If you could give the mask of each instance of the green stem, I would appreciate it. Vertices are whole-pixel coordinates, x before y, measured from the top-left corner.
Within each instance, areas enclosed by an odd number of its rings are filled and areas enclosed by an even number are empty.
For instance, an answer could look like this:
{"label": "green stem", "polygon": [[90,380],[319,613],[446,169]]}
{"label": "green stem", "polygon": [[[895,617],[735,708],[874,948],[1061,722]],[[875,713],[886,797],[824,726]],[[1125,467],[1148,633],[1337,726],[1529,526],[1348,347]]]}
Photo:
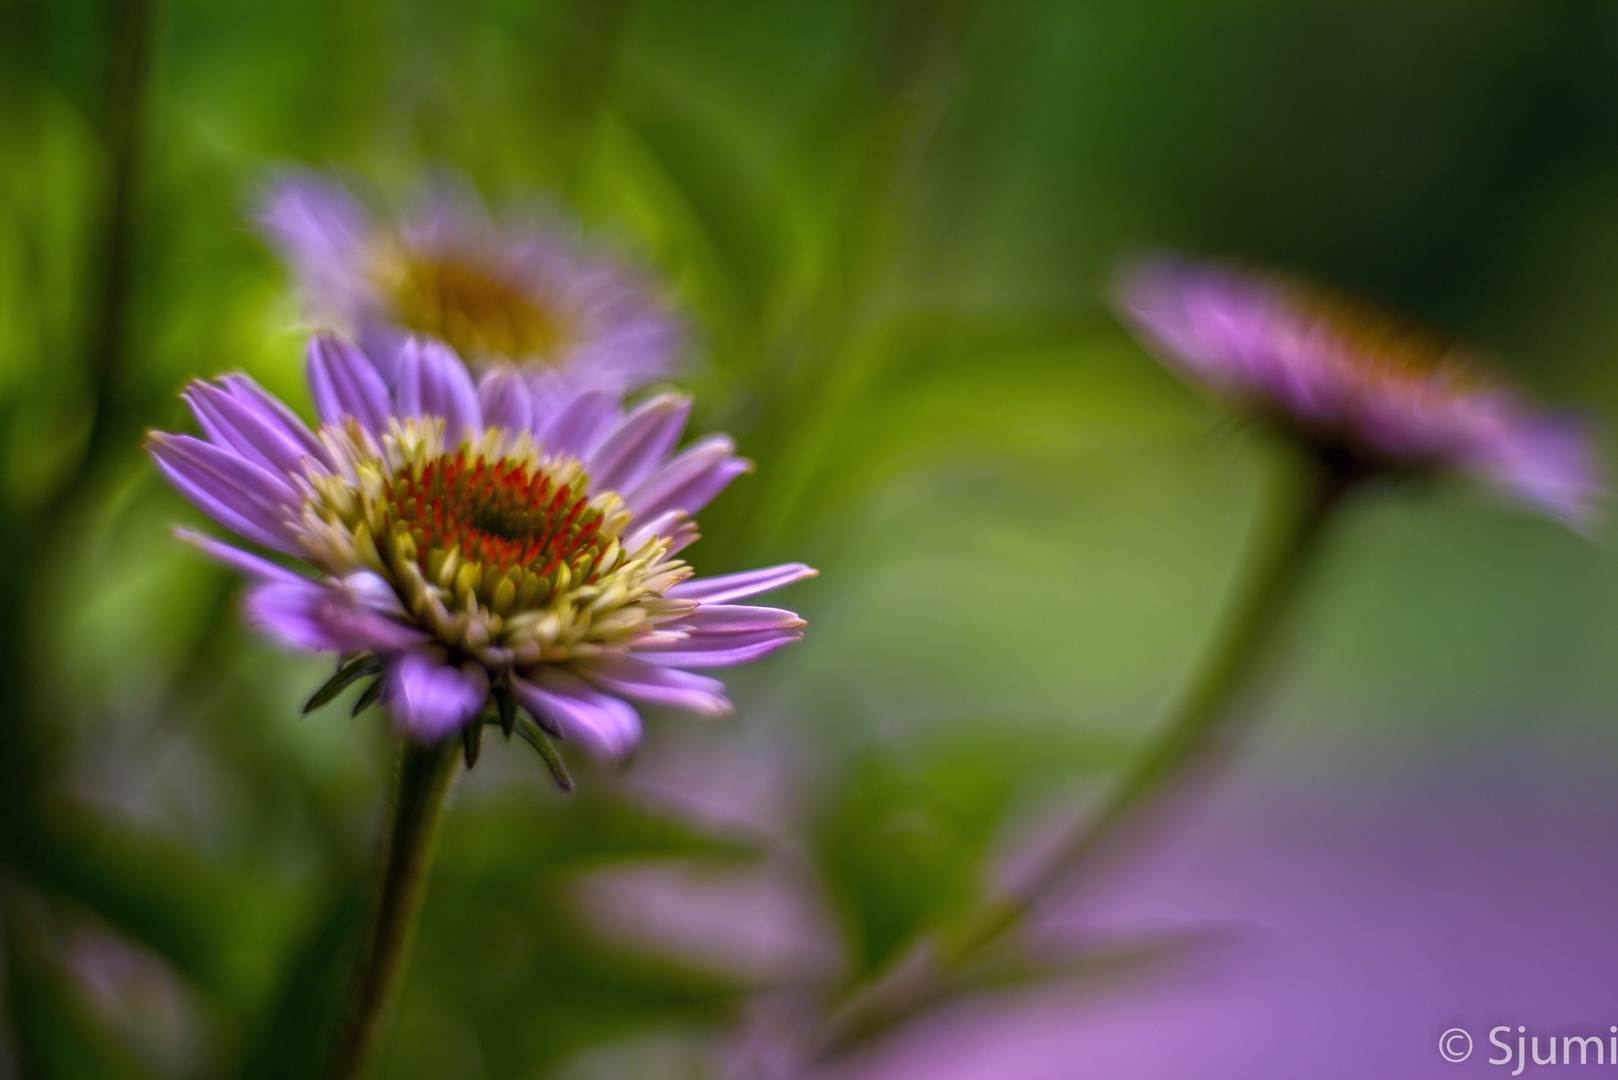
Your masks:
{"label": "green stem", "polygon": [[460,738],[450,738],[433,747],[420,747],[406,740],[401,748],[380,889],[363,958],[350,990],[344,1028],[326,1074],[328,1080],[357,1080],[363,1076],[381,1036],[405,967],[432,860],[438,826],[455,771],[460,748]]}
{"label": "green stem", "polygon": [[959,935],[943,942],[927,942],[881,980],[847,999],[847,1004],[832,1017],[818,1056],[828,1058],[863,1038],[905,1020],[946,992],[948,977],[1017,924],[1044,894],[1167,795],[1216,765],[1235,748],[1247,710],[1242,708],[1242,691],[1252,683],[1333,512],[1364,474],[1355,469],[1314,455],[1305,458],[1293,490],[1275,501],[1279,518],[1262,531],[1252,561],[1216,633],[1214,647],[1177,709],[1097,810],[1082,817],[1021,882],[986,905]]}
{"label": "green stem", "polygon": [[136,251],[140,221],[139,198],[149,146],[151,100],[154,95],[162,0],[113,0],[109,7],[107,57],[104,78],[104,133],[109,167],[105,204],[93,265],[98,275],[86,335],[85,369],[94,393],[90,435],[79,468],[87,471],[109,452],[121,451],[134,434],[125,428],[127,390],[124,383],[132,305],[137,274]]}

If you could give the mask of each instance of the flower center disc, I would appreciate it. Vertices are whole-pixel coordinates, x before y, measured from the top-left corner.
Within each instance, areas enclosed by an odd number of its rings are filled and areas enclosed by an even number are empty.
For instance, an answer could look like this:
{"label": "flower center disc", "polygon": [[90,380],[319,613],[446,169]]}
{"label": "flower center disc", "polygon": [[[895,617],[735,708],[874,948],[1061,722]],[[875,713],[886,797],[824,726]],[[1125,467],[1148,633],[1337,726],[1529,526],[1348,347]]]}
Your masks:
{"label": "flower center disc", "polygon": [[1453,343],[1420,326],[1347,299],[1326,294],[1302,299],[1319,311],[1326,326],[1345,344],[1344,356],[1355,375],[1364,382],[1397,393],[1440,394],[1447,397],[1483,388],[1488,382],[1479,371],[1461,361]]}
{"label": "flower center disc", "polygon": [[499,615],[540,605],[553,593],[583,584],[594,584],[604,557],[617,541],[604,533],[602,511],[590,506],[586,478],[563,482],[539,467],[508,459],[491,462],[479,456],[470,461],[464,449],[397,470],[388,486],[377,535],[388,539],[385,555],[389,562],[414,561],[426,580],[474,599]]}
{"label": "flower center disc", "polygon": [[405,254],[385,261],[379,275],[399,323],[413,331],[438,338],[467,358],[501,356],[513,359],[553,358],[567,337],[563,319],[502,274],[470,261],[442,255]]}

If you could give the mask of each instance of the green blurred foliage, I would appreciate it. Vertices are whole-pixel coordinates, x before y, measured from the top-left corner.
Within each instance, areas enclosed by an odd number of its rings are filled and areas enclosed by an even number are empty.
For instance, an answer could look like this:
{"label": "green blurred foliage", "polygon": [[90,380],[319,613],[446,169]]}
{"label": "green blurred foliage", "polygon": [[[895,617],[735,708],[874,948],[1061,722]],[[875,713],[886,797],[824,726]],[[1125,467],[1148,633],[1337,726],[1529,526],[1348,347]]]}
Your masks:
{"label": "green blurred foliage", "polygon": [[[1121,761],[1194,655],[1232,571],[1269,459],[1147,360],[1104,315],[1105,274],[1120,253],[1158,244],[1272,260],[1357,288],[1472,339],[1542,390],[1606,416],[1618,405],[1618,8],[1596,3],[971,4],[933,0],[861,2],[277,0],[7,0],[0,10],[0,915],[5,963],[4,1067],[31,1078],[312,1076],[353,951],[388,768],[385,734],[338,703],[305,719],[298,707],[327,669],[256,642],[238,623],[233,582],[165,535],[198,516],[156,480],[137,449],[142,429],[186,424],[174,395],[187,377],[240,368],[306,410],[295,298],[249,221],[255,196],[282,166],[334,167],[380,204],[401,198],[434,166],[465,171],[491,199],[551,200],[662,281],[693,327],[690,377],[702,427],[726,427],[760,466],[712,508],[692,560],[705,572],[801,557],[825,572],[784,599],[812,619],[806,644],[735,676],[740,717],[709,733],[686,717],[652,715],[649,745],[622,775],[579,766],[582,794],[559,796],[523,747],[491,745],[453,808],[384,1077],[608,1075],[640,1047],[698,1068],[767,989],[824,999],[968,911],[1019,834]],[[1367,507],[1339,535],[1306,611],[1276,725],[1296,754],[1416,755],[1465,731],[1507,739],[1522,710],[1568,716],[1556,736],[1608,755],[1617,579],[1610,551],[1448,490]],[[790,868],[832,963],[805,973],[748,973],[605,926],[572,886],[605,866]],[[744,827],[702,803],[743,805],[762,786],[773,810]],[[163,1023],[129,1009],[170,1001]]]}

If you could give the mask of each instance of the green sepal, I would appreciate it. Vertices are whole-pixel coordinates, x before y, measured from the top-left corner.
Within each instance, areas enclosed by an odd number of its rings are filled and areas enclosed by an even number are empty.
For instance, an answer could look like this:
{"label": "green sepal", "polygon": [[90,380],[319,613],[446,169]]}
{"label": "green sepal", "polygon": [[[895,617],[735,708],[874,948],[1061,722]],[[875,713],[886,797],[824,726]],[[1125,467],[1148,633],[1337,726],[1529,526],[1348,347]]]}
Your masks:
{"label": "green sepal", "polygon": [[[554,745],[544,730],[539,727],[527,712],[513,709],[513,731],[537,751],[547,766],[555,783],[565,793],[572,793],[575,788],[574,782]],[[501,723],[500,719],[491,715],[486,718],[485,723]]]}
{"label": "green sepal", "polygon": [[508,687],[496,685],[492,692],[498,711],[498,723],[506,739],[509,740],[514,731],[517,719],[517,705]]}
{"label": "green sepal", "polygon": [[361,694],[355,702],[350,715],[356,717],[376,702],[380,697],[383,686],[383,679],[379,677],[370,684]]}
{"label": "green sepal", "polygon": [[307,700],[302,710],[305,715],[329,703],[353,682],[367,675],[379,674],[382,669],[381,661],[373,654],[363,653],[340,664],[335,673]]}
{"label": "green sepal", "polygon": [[469,770],[475,766],[480,754],[483,727],[485,723],[480,719],[464,724],[461,731],[464,758],[466,766]]}

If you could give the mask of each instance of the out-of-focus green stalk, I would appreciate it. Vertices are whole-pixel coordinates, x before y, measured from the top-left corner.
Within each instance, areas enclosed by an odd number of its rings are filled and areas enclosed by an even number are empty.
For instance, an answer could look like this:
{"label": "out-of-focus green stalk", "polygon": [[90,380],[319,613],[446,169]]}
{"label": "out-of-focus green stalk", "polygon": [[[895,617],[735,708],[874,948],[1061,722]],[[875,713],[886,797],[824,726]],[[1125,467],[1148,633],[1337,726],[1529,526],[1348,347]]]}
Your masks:
{"label": "out-of-focus green stalk", "polygon": [[108,153],[107,200],[91,273],[98,277],[85,350],[86,371],[94,391],[92,427],[84,458],[87,467],[109,449],[123,450],[120,401],[135,265],[138,200],[147,152],[150,104],[155,78],[161,0],[113,0],[109,12],[107,65],[104,83],[104,136]]}
{"label": "out-of-focus green stalk", "polygon": [[633,0],[574,0],[560,16],[569,31],[561,36],[568,47],[550,52],[542,59],[554,75],[561,111],[555,129],[547,135],[557,141],[561,172],[559,187],[564,198],[577,196],[593,140],[597,137],[600,121],[622,48]]}
{"label": "out-of-focus green stalk", "polygon": [[1212,651],[1182,703],[1097,812],[1073,829],[1045,864],[1018,889],[1000,898],[969,927],[948,951],[960,961],[986,945],[1018,921],[1036,899],[1162,793],[1192,778],[1191,774],[1217,763],[1234,749],[1243,727],[1242,691],[1264,658],[1331,516],[1360,474],[1310,459],[1303,471],[1303,479],[1270,529],[1214,639]]}
{"label": "out-of-focus green stalk", "polygon": [[[59,530],[91,489],[98,470],[108,461],[135,451],[134,440],[118,440],[129,410],[121,392],[135,271],[133,256],[142,225],[139,195],[145,165],[163,12],[160,0],[112,0],[107,4],[99,123],[108,169],[98,205],[91,213],[96,223],[87,255],[87,288],[81,302],[87,325],[80,361],[92,401],[91,430],[77,464],[60,478],[60,485],[41,505],[0,504],[0,607],[12,614],[0,631],[0,737],[10,749],[0,755],[0,859],[40,860],[50,858],[59,847],[48,839],[52,818],[37,806],[56,764],[43,713],[49,708],[38,673],[49,666],[40,659],[42,611],[59,602],[49,575],[28,573],[60,542]],[[14,402],[0,423],[0,436],[10,436],[4,428],[26,406]]]}
{"label": "out-of-focus green stalk", "polygon": [[1250,689],[1332,516],[1364,474],[1357,466],[1313,454],[1300,456],[1301,466],[1272,501],[1271,520],[1259,529],[1254,555],[1212,640],[1212,648],[1177,708],[1097,809],[1079,818],[1017,886],[992,899],[952,939],[927,941],[876,981],[850,995],[832,1017],[816,1055],[825,1059],[875,1033],[898,1024],[948,992],[952,976],[980,952],[1015,927],[1042,896],[1172,794],[1187,787],[1230,754],[1238,742],[1248,712],[1242,691]]}
{"label": "out-of-focus green stalk", "polygon": [[850,400],[872,373],[865,364],[897,251],[901,248],[910,205],[930,147],[951,104],[963,33],[975,0],[887,0],[861,9],[864,36],[855,77],[865,117],[839,125],[859,141],[850,150],[858,170],[848,197],[836,208],[829,252],[802,322],[794,322],[791,333],[802,336],[801,344],[767,346],[776,365],[793,356],[790,366],[772,368],[763,382],[759,416],[750,445],[769,467],[745,524],[745,541],[754,551],[775,549],[811,500],[813,489],[837,440]]}
{"label": "out-of-focus green stalk", "polygon": [[358,1080],[365,1075],[383,1032],[404,971],[431,866],[439,823],[459,758],[460,738],[450,738],[433,747],[420,747],[406,740],[401,748],[379,891],[366,945],[346,1005],[346,1020],[326,1072],[327,1080]]}

